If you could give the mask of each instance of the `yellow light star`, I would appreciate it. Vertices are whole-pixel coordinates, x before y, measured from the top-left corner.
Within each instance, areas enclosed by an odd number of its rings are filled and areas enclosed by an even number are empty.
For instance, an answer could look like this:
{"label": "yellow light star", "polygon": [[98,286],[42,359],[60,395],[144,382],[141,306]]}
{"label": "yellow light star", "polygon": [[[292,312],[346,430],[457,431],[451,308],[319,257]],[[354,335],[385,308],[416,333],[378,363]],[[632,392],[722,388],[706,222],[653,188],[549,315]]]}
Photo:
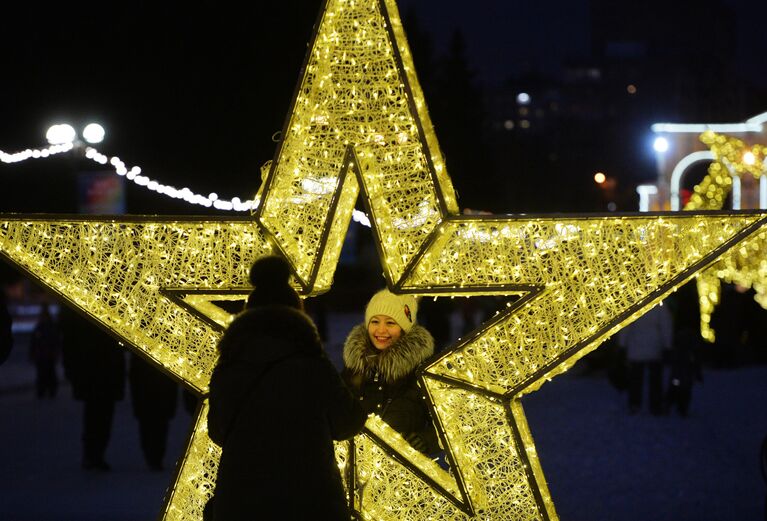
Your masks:
{"label": "yellow light star", "polygon": [[[223,326],[216,324],[217,315],[194,310],[200,305],[190,297],[200,293],[242,296],[249,291],[248,266],[252,260],[272,251],[257,223],[250,219],[120,217],[112,219],[51,216],[3,216],[0,220],[0,253],[84,314],[201,396],[206,394],[210,375],[217,358],[215,350]],[[179,474],[167,502],[166,519],[198,519],[214,481],[219,449],[207,439],[204,406],[196,420],[195,431],[179,469]]]}
{"label": "yellow light star", "polygon": [[[684,211],[709,210],[720,210],[733,188],[734,178],[741,184],[752,183],[751,193],[761,192],[753,183],[765,183],[765,159],[767,155],[767,146],[756,144],[750,147],[740,139],[716,133],[712,131],[707,131],[700,135],[700,140],[710,147],[715,159],[709,166],[707,174],[701,182],[694,187],[694,192],[685,207]],[[755,299],[763,308],[767,309],[767,265],[763,260],[767,251],[767,233],[763,232],[752,237],[725,255],[712,266],[698,275],[696,280],[700,302],[701,318],[701,335],[710,342],[715,341],[715,332],[710,324],[712,314],[721,297],[721,282],[734,283],[747,288],[752,288],[756,291]]]}
{"label": "yellow light star", "polygon": [[[0,221],[0,250],[3,255],[203,396],[215,361],[215,346],[226,318],[209,311],[201,295],[241,295],[247,291],[247,270],[253,259],[276,248],[290,260],[304,295],[329,289],[355,200],[363,189],[386,277],[392,290],[427,295],[523,295],[518,301],[422,371],[421,379],[453,469],[450,473],[416,451],[376,417],[351,444],[338,444],[337,453],[353,506],[364,519],[390,520],[455,519],[556,519],[556,515],[518,398],[554,377],[730,247],[754,233],[765,222],[762,214],[564,217],[461,217],[417,79],[394,0],[328,0],[312,41],[288,121],[254,220],[119,218],[3,217]],[[214,484],[220,450],[207,439],[204,406],[163,512],[166,520],[197,520]]]}
{"label": "yellow light star", "polygon": [[[424,370],[422,382],[435,412],[453,471],[449,474],[416,452],[378,420],[369,422],[366,434],[338,451],[357,512],[372,519],[460,519],[474,515],[491,519],[550,519],[556,517],[518,398],[563,371],[726,250],[762,225],[761,215],[563,218],[460,217],[393,1],[328,1],[305,64],[305,69],[257,217],[295,267],[306,289],[323,290],[330,285],[338,250],[349,221],[348,213],[361,188],[369,211],[386,278],[392,290],[428,295],[526,294],[514,306]],[[312,202],[297,210],[294,204]]]}

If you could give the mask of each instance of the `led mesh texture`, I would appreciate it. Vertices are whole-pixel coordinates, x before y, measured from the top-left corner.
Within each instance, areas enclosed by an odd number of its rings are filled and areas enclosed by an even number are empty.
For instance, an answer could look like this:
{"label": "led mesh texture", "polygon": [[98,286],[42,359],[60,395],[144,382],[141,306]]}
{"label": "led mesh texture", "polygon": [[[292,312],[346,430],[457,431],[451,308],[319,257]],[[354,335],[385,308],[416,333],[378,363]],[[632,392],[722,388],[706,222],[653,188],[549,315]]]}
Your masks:
{"label": "led mesh texture", "polygon": [[[767,252],[767,234],[759,233],[725,255],[713,266],[698,275],[697,284],[700,302],[701,320],[701,333],[705,339],[712,343],[715,339],[715,332],[710,325],[711,316],[721,297],[721,281],[755,289],[755,299],[763,308],[767,309],[767,262],[764,257]],[[723,208],[728,195],[732,189],[732,175],[742,178],[748,175],[758,181],[766,174],[764,161],[767,156],[767,147],[757,144],[750,147],[737,138],[708,131],[700,135],[700,140],[708,146],[716,158],[710,165],[707,174],[701,182],[694,187],[694,192],[684,210],[688,211],[705,210],[717,210]],[[754,161],[749,162],[745,160],[746,152],[751,152]]]}
{"label": "led mesh texture", "polygon": [[[193,289],[197,291],[235,289],[240,293],[249,290],[248,268],[254,259],[272,252],[256,224],[250,220],[228,221],[213,220],[153,222],[126,218],[107,221],[52,218],[21,219],[9,220],[4,215],[0,230],[0,249],[4,255],[52,290],[61,295],[123,341],[129,343],[162,368],[199,392],[205,392],[216,360],[215,346],[220,336],[220,330],[210,326],[163,293],[164,289]],[[199,418],[170,501],[165,519],[201,519],[201,508],[212,491],[220,450],[208,439],[204,416]]]}
{"label": "led mesh texture", "polygon": [[85,309],[99,322],[159,363],[166,370],[199,390],[205,390],[216,358],[214,349],[220,334],[196,320],[169,298],[160,293],[161,289],[190,287],[197,289],[248,288],[248,261],[271,251],[254,222],[171,222],[163,223],[141,222],[103,222],[71,219],[55,221],[39,220],[30,222],[14,221],[4,223],[0,230],[3,252],[11,251],[15,262],[37,275],[44,284],[61,293],[77,306]]}
{"label": "led mesh texture", "polygon": [[[247,270],[253,259],[271,250],[265,237],[270,235],[293,263],[306,295],[329,288],[355,199],[360,191],[368,204],[387,280],[393,289],[427,295],[524,294],[521,300],[427,368],[421,380],[452,464],[448,472],[418,453],[393,431],[374,417],[352,445],[338,444],[337,453],[354,507],[363,519],[392,520],[451,519],[544,520],[557,518],[519,398],[566,368],[726,249],[754,232],[762,223],[762,215],[524,219],[493,217],[474,219],[460,218],[393,2],[328,1],[280,150],[262,194],[264,203],[253,222],[179,219],[79,219],[6,217],[0,220],[1,253],[192,388],[204,394],[215,359],[214,347],[226,318],[212,312],[201,292],[242,294],[247,288]],[[197,521],[214,485],[219,451],[208,439],[203,408],[164,510],[165,519]],[[209,313],[209,322],[197,313]]]}
{"label": "led mesh texture", "polygon": [[[269,190],[259,210],[260,221],[273,233],[280,246],[295,263],[298,274],[304,281],[309,279],[317,259],[305,253],[317,251],[327,226],[340,176],[351,164],[357,164],[367,192],[370,211],[385,225],[378,230],[385,259],[384,265],[393,278],[397,278],[444,215],[446,207],[457,213],[457,206],[416,78],[394,2],[388,2],[389,24],[377,0],[328,2],[309,57],[280,150],[269,180]],[[344,193],[348,200],[354,200],[359,190],[352,171],[348,173]],[[332,234],[342,238],[348,225],[348,218],[334,223]],[[317,283],[317,290],[330,286],[324,268]],[[398,53],[390,39],[396,33],[400,44]],[[446,206],[440,207],[438,189]]]}

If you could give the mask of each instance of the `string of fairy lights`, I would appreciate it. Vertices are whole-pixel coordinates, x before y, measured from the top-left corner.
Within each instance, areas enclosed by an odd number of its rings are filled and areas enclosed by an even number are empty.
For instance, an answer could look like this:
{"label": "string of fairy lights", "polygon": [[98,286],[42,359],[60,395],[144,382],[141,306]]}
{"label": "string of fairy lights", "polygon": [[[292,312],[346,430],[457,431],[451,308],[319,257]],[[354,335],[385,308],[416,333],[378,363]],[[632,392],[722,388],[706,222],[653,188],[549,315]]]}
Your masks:
{"label": "string of fairy lights", "polygon": [[[244,199],[237,197],[226,199],[220,198],[215,191],[207,195],[198,194],[186,187],[180,189],[153,179],[143,174],[141,167],[137,166],[128,167],[118,156],[109,157],[90,146],[85,146],[83,157],[101,165],[110,165],[116,175],[123,177],[141,187],[172,198],[183,200],[190,204],[227,211],[244,212],[254,211],[260,203],[260,196],[258,195],[251,199]],[[0,162],[7,164],[14,164],[34,159],[45,159],[73,151],[81,146],[71,142],[55,144],[42,148],[28,148],[20,152],[10,153],[0,150]],[[370,222],[368,216],[355,208],[353,212],[353,220],[366,227],[370,227]]]}

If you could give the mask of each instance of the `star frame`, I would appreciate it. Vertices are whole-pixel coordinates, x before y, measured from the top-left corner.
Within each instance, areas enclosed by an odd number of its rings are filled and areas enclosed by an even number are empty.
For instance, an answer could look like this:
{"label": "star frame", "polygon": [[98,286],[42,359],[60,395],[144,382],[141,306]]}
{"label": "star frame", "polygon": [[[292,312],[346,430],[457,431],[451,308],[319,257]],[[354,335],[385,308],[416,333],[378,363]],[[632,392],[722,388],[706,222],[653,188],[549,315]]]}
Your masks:
{"label": "star frame", "polygon": [[192,434],[163,509],[163,519],[198,520],[213,487],[220,450],[207,438],[205,396],[223,323],[189,295],[242,295],[248,291],[247,268],[260,255],[278,252],[291,261],[297,286],[306,297],[329,290],[354,205],[360,191],[370,216],[387,284],[394,292],[435,296],[514,295],[520,298],[421,370],[419,379],[447,455],[448,471],[416,451],[379,419],[372,417],[354,441],[336,445],[353,512],[365,519],[557,519],[520,399],[563,371],[729,249],[757,232],[765,222],[764,214],[743,212],[572,216],[461,216],[420,88],[394,0],[327,0],[323,5],[285,127],[257,209],[251,219],[36,216],[0,216],[0,254],[203,398]]}

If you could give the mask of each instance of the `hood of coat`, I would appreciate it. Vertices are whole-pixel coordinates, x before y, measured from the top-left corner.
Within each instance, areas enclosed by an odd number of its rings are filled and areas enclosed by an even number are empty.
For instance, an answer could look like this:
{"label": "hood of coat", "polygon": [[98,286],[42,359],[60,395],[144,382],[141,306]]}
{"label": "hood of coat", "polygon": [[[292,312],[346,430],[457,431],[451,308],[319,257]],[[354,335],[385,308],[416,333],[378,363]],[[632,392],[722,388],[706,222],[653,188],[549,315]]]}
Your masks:
{"label": "hood of coat", "polygon": [[407,333],[403,332],[399,339],[385,350],[378,350],[372,345],[365,324],[359,324],[351,330],[344,344],[343,355],[345,367],[355,373],[370,376],[378,372],[385,382],[391,383],[408,375],[420,364],[434,353],[434,340],[430,333],[420,325],[416,324]]}
{"label": "hood of coat", "polygon": [[321,343],[316,328],[307,315],[301,311],[287,306],[271,306],[249,309],[239,314],[227,329],[219,343],[220,363],[236,361],[252,364],[267,364],[291,354],[318,355],[322,353]]}
{"label": "hood of coat", "polygon": [[212,375],[210,386],[210,409],[208,418],[211,438],[218,443],[222,442],[232,422],[256,384],[271,367],[278,365],[283,360],[296,356],[324,356],[317,330],[309,318],[301,311],[285,306],[270,306],[246,310],[233,321],[218,344],[220,357]]}

